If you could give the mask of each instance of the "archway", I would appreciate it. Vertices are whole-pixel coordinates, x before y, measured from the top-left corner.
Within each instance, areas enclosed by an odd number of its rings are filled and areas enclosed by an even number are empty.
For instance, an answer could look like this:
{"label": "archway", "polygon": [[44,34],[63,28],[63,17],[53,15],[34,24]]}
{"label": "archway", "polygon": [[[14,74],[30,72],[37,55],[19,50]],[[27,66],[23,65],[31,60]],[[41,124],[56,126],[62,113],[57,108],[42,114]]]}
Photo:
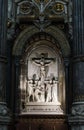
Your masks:
{"label": "archway", "polygon": [[[28,84],[29,83],[33,85],[34,83],[34,86],[36,82],[39,83],[37,81],[42,81],[42,85],[39,86],[43,87],[41,86],[44,85],[46,89],[47,87],[46,83],[48,80],[49,84],[48,86],[51,86],[52,78],[54,83],[55,81],[56,83],[57,84],[59,78],[59,88],[57,91],[58,96],[56,97],[58,102],[57,106],[59,106],[56,110],[55,112],[54,108],[56,106],[52,107],[53,103],[50,101],[49,100],[53,100],[54,99],[48,99],[48,103],[47,102],[49,109],[45,107],[45,109],[48,116],[51,113],[51,115],[65,115],[66,111],[65,108],[66,104],[65,93],[65,76],[64,59],[66,58],[68,59],[70,55],[70,47],[68,41],[62,31],[61,31],[57,28],[55,26],[51,26],[47,28],[46,28],[44,32],[39,32],[39,30],[33,26],[31,26],[23,31],[16,40],[13,49],[13,56],[15,56],[15,61],[18,57],[19,59],[19,66],[17,66],[17,62],[15,67],[16,69],[16,76],[15,74],[16,80],[16,89],[19,89],[21,92],[19,94],[17,92],[16,97],[19,95],[19,98],[17,99],[16,104],[16,111],[17,113],[20,112],[21,116],[25,115],[29,115],[41,113],[43,115],[45,115],[44,111],[43,113],[44,109],[42,107],[40,108],[42,111],[36,110],[36,107],[31,108],[32,104],[32,101],[35,107],[35,104],[39,106],[37,103],[37,102],[41,102],[41,103],[44,107],[46,103],[44,105],[43,103],[47,101],[46,94],[42,94],[45,95],[45,99],[38,101],[40,98],[38,100],[36,96],[33,100],[33,96],[31,94],[29,98],[29,100],[26,92]],[[42,80],[40,78],[41,75],[40,74],[41,65],[40,64],[42,59],[40,58],[44,58],[46,64],[48,61],[48,65],[51,61],[53,61],[53,65],[50,67],[46,67],[50,70],[48,72],[44,71],[46,72],[45,75],[47,75],[44,81],[43,80],[44,76],[42,79]],[[40,66],[40,67],[34,66],[31,60],[37,64],[39,64]],[[25,100],[27,101],[26,106],[25,108]],[[34,114],[34,111],[39,111],[40,112],[36,112]],[[49,102],[51,106],[50,108],[49,106]],[[43,57],[40,56],[43,54]],[[58,66],[56,69],[55,66]],[[57,110],[60,109],[60,112]],[[37,71],[33,71],[33,69],[35,70]],[[49,112],[52,111],[53,111],[54,110],[54,112]],[[51,77],[48,76],[52,75],[51,76]],[[53,96],[49,97],[51,98]],[[60,105],[60,103],[61,104],[61,108]],[[36,94],[39,95],[41,94]],[[47,58],[47,62],[46,60]],[[34,103],[33,101],[34,99]]]}
{"label": "archway", "polygon": [[[53,37],[57,40],[61,48],[63,57],[69,57],[70,53],[70,47],[67,39],[66,38],[66,37],[62,31],[60,30],[55,26],[48,26],[50,27],[46,28],[44,32],[51,35]],[[28,39],[30,39],[30,37],[37,33],[41,33],[40,32],[35,26],[31,26],[29,27],[22,32],[18,37],[15,42],[13,49],[13,55],[21,55],[22,53],[23,47]]]}

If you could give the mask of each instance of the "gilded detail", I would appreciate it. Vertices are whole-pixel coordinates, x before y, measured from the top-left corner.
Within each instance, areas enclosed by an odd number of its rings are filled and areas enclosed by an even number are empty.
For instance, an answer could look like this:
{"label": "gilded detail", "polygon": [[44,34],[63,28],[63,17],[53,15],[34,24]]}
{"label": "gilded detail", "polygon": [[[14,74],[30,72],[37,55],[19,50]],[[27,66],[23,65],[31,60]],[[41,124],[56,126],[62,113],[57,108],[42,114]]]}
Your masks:
{"label": "gilded detail", "polygon": [[20,7],[20,11],[23,13],[30,13],[31,9],[30,11],[30,6],[28,2],[25,2],[21,4]]}
{"label": "gilded detail", "polygon": [[61,13],[64,9],[64,5],[61,3],[57,2],[54,6],[53,8],[56,12],[60,12]]}
{"label": "gilded detail", "polygon": [[[29,1],[23,1],[18,3],[17,6],[17,17],[21,19],[19,20],[23,19],[22,17],[23,15],[27,22],[28,21],[31,19],[35,25],[36,26],[41,30],[39,31],[44,31],[44,28],[50,25],[51,23],[51,18],[55,18],[56,16],[56,19],[55,20],[60,17],[60,18],[65,20],[66,21],[68,20],[67,13],[68,15],[67,2],[63,1],[47,0],[31,0]],[[33,19],[29,16],[33,16],[31,15],[35,16],[34,18],[34,22]]]}

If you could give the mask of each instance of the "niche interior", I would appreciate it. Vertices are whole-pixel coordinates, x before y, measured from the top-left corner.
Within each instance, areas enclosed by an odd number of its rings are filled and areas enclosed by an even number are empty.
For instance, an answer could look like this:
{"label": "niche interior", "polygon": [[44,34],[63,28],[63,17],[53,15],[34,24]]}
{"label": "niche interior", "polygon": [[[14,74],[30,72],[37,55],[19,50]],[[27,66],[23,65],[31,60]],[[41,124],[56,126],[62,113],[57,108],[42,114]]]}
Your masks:
{"label": "niche interior", "polygon": [[30,114],[39,115],[56,115],[54,114],[60,115],[65,114],[65,77],[63,60],[62,53],[61,49],[57,41],[52,37],[48,35],[43,34],[39,34],[39,38],[38,35],[32,37],[27,41],[26,42],[25,46],[24,46],[22,58],[21,57],[20,64],[21,68],[20,73],[19,87],[20,91],[20,114],[23,115],[32,115]]}

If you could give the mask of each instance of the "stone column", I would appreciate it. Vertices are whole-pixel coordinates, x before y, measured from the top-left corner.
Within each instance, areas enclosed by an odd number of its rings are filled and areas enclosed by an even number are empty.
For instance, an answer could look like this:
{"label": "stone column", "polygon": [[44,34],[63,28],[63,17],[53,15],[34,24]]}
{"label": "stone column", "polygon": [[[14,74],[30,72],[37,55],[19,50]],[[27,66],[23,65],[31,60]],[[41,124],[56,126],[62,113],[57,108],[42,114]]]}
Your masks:
{"label": "stone column", "polygon": [[20,111],[20,97],[21,99],[20,95],[21,97],[20,92],[21,94],[20,85],[20,58],[21,60],[20,56],[16,56],[15,59],[15,109],[14,107],[15,111],[15,115],[17,118],[17,116]]}
{"label": "stone column", "polygon": [[6,102],[6,69],[7,65],[5,64],[7,64],[6,49],[6,43],[7,45],[6,40],[7,42],[6,38],[7,40],[6,36],[7,32],[6,34],[7,30],[6,31],[7,20],[7,0],[0,0],[0,130],[7,130],[8,123],[10,122],[9,111],[8,109],[5,100]]}
{"label": "stone column", "polygon": [[72,0],[73,6],[73,71],[72,69],[73,73],[73,84],[72,82],[73,88],[73,100],[71,116],[69,118],[69,122],[71,125],[71,129],[74,130],[84,130],[84,0]]}

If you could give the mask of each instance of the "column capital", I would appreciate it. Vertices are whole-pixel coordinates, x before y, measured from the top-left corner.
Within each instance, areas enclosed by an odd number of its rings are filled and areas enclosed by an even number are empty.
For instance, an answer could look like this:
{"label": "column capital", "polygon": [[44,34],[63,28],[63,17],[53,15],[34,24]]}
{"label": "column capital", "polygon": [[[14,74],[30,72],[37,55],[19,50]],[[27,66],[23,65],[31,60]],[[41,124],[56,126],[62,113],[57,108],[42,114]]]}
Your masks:
{"label": "column capital", "polygon": [[0,62],[8,63],[7,62],[7,57],[2,55],[0,55]]}
{"label": "column capital", "polygon": [[15,56],[14,62],[15,60],[15,65],[18,66],[20,65],[20,62],[21,56]]}
{"label": "column capital", "polygon": [[64,63],[65,67],[68,67],[70,63],[70,59],[68,58],[64,58]]}
{"label": "column capital", "polygon": [[72,58],[72,62],[75,63],[80,62],[84,62],[84,55],[77,55],[79,56],[75,56]]}

